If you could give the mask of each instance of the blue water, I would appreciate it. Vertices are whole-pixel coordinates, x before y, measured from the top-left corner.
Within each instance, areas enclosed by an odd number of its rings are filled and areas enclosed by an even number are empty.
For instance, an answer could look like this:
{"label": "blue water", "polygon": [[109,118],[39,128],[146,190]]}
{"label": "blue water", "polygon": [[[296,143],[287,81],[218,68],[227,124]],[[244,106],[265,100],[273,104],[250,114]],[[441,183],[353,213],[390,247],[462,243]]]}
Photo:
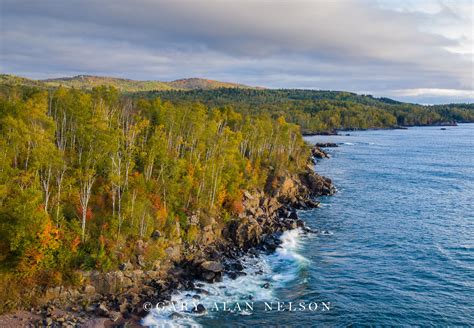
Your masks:
{"label": "blue water", "polygon": [[[205,326],[244,326],[253,327],[265,325],[297,326],[396,325],[474,325],[474,124],[464,124],[457,127],[449,127],[444,131],[437,127],[411,128],[407,130],[388,130],[349,132],[351,136],[317,136],[306,138],[310,142],[341,142],[341,147],[328,149],[333,158],[317,162],[316,171],[332,178],[339,191],[335,196],[321,198],[321,208],[299,213],[309,226],[325,233],[314,235],[304,235],[295,231],[286,235],[283,247],[274,255],[250,259],[262,266],[258,273],[248,262],[249,275],[232,281],[226,278],[220,287],[205,287],[216,291],[207,297],[206,303],[229,298],[243,300],[249,294],[257,303],[267,300],[319,302],[330,302],[330,311],[264,311],[262,305],[251,312],[217,312],[191,318],[193,323]],[[261,288],[264,282],[270,282],[271,289]]]}

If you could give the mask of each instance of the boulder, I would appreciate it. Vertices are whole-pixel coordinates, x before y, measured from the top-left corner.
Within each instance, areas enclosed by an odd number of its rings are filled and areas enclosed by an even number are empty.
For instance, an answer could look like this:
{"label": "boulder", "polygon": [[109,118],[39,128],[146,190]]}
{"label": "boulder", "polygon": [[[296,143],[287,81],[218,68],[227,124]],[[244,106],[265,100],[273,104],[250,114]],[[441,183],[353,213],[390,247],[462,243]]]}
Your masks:
{"label": "boulder", "polygon": [[254,198],[248,191],[244,191],[244,197],[247,199],[253,200]]}
{"label": "boulder", "polygon": [[289,215],[288,218],[292,220],[298,220],[298,216],[297,212],[293,210]]}
{"label": "boulder", "polygon": [[109,312],[108,316],[111,320],[111,321],[115,322],[122,318],[122,316],[120,312],[114,311],[110,311],[112,312]]}
{"label": "boulder", "polygon": [[99,316],[103,317],[107,317],[109,314],[109,310],[104,302],[101,302],[96,309],[96,314]]}
{"label": "boulder", "polygon": [[329,158],[329,155],[319,147],[317,146],[316,146],[311,149],[311,153],[314,158],[322,159],[325,158]]}
{"label": "boulder", "polygon": [[234,220],[229,223],[224,232],[224,237],[233,240],[238,247],[242,249],[248,249],[253,246],[257,245],[260,241],[263,230],[261,225],[258,222],[258,221],[252,218],[245,217],[238,220]]}
{"label": "boulder", "polygon": [[215,261],[203,261],[205,262],[201,263],[201,268],[207,271],[216,272],[221,272],[224,270],[224,266],[219,262]]}
{"label": "boulder", "polygon": [[138,266],[142,268],[146,266],[146,264],[145,257],[142,255],[138,255],[137,258],[137,262]]}
{"label": "boulder", "polygon": [[194,309],[193,307],[193,312],[195,313],[202,314],[206,312],[206,309],[203,304],[198,304]]}
{"label": "boulder", "polygon": [[119,265],[119,269],[122,271],[134,270],[133,269],[133,265],[128,261],[129,262],[122,263]]}
{"label": "boulder", "polygon": [[83,290],[84,294],[89,295],[95,294],[96,290],[94,286],[90,285],[86,285]]}
{"label": "boulder", "polygon": [[161,237],[162,234],[161,233],[159,230],[154,230],[151,235],[151,238],[154,240],[156,240]]}
{"label": "boulder", "polygon": [[201,275],[202,279],[203,279],[208,282],[212,282],[211,283],[216,281],[216,273],[208,271],[209,272],[203,272]]}
{"label": "boulder", "polygon": [[302,184],[309,190],[309,196],[313,196],[330,195],[334,194],[336,190],[332,183],[331,179],[316,174],[313,170],[309,170],[299,176]]}

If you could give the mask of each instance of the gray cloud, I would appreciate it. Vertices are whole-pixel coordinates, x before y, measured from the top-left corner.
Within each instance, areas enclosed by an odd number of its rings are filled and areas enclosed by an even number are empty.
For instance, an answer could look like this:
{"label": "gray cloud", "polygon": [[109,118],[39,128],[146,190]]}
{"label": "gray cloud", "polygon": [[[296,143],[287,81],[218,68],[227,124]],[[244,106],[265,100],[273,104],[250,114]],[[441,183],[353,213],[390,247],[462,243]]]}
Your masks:
{"label": "gray cloud", "polygon": [[[272,87],[296,87],[345,90],[404,98],[399,90],[473,90],[472,32],[464,32],[462,28],[472,23],[472,17],[458,10],[453,2],[429,2],[440,7],[433,12],[399,9],[393,2],[379,5],[373,1],[311,1],[307,0],[285,1],[248,0],[238,1],[223,0],[165,1],[138,0],[132,1],[119,0],[109,1],[87,0],[55,1],[2,0],[1,27],[2,46],[0,62],[2,71],[40,78],[76,74],[98,74],[143,79],[156,79],[169,80],[183,77],[198,76]],[[445,92],[440,92],[440,101],[456,99]],[[410,100],[422,99],[423,94],[411,96]],[[466,49],[466,44],[472,51],[464,54],[459,49]],[[458,49],[456,53],[447,49]]]}

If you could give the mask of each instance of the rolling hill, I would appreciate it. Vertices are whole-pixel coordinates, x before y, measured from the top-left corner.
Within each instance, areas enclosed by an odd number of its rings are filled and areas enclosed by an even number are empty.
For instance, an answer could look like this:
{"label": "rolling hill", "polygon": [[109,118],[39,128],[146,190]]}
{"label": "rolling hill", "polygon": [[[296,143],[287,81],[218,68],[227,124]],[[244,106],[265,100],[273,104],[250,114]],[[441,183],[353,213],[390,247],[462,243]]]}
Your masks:
{"label": "rolling hill", "polygon": [[242,84],[225,82],[198,78],[193,78],[181,79],[169,82],[157,81],[141,81],[128,79],[87,75],[80,75],[72,77],[68,77],[40,80],[29,79],[12,75],[2,74],[0,77],[0,84],[21,85],[39,87],[57,87],[61,86],[87,90],[95,87],[104,85],[108,86],[112,86],[123,92],[163,91],[172,90],[210,90],[222,88],[254,89],[254,87],[247,86]]}

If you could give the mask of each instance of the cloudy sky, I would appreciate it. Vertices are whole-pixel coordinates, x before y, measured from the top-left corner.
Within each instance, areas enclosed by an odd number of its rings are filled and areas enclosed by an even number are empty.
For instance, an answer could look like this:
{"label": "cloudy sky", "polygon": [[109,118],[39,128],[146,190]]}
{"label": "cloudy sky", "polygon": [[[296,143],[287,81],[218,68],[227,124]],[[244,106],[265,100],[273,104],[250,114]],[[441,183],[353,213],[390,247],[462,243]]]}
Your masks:
{"label": "cloudy sky", "polygon": [[0,0],[0,71],[32,78],[46,78],[86,74],[111,76],[150,80],[170,80],[188,77],[200,77],[277,88],[300,88],[344,90],[422,103],[474,101],[473,71],[474,55],[473,27],[474,6],[472,0],[332,0],[166,0]]}

